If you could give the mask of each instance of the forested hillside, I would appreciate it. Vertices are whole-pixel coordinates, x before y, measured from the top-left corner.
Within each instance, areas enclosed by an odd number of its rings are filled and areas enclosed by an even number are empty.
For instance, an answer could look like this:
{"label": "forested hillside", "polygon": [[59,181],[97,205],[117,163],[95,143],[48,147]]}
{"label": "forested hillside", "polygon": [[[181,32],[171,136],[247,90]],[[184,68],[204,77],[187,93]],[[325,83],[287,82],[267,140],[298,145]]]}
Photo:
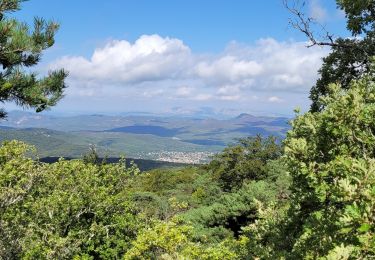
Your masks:
{"label": "forested hillside", "polygon": [[[240,139],[217,154],[206,165],[169,168],[141,171],[133,164],[128,165],[123,161],[114,164],[99,160],[94,151],[82,159],[58,161],[50,164],[40,162],[33,146],[17,140],[3,142],[0,148],[0,259],[264,259],[375,259],[375,65],[373,44],[375,32],[375,1],[337,0],[337,5],[346,15],[348,28],[354,38],[335,40],[329,37],[327,43],[310,38],[312,45],[330,45],[333,52],[324,60],[319,79],[311,91],[312,105],[310,112],[300,113],[298,109],[284,140],[279,140],[275,137],[259,135]],[[64,88],[65,71],[59,71],[39,81],[32,75],[18,73],[18,66],[31,66],[38,62],[40,52],[53,45],[53,34],[58,26],[37,19],[34,34],[13,20],[0,17],[0,43],[7,47],[0,49],[0,61],[5,69],[9,68],[9,74],[0,74],[0,101],[15,99],[19,103],[41,110],[54,105],[61,96]],[[19,10],[19,0],[0,1],[0,13]],[[301,23],[299,28],[312,37],[303,16],[291,7]],[[354,50],[361,55],[351,55]]]}

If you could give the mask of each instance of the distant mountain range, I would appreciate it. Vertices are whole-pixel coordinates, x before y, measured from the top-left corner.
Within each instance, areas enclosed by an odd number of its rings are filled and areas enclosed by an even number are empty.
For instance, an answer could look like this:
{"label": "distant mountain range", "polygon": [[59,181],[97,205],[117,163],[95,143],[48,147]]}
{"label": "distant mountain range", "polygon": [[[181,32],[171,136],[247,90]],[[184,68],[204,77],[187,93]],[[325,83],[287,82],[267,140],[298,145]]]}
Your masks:
{"label": "distant mountain range", "polygon": [[272,135],[283,138],[289,128],[288,121],[291,119],[284,117],[271,117],[255,116],[248,114],[243,114],[231,119],[169,117],[145,116],[113,116],[96,114],[92,115],[64,116],[55,116],[18,111],[8,113],[8,118],[0,123],[0,140],[19,139],[35,145],[41,156],[52,156],[79,157],[87,151],[90,144],[95,145],[101,154],[116,157],[122,154],[135,158],[148,159],[164,159],[159,156],[170,157],[174,153],[180,154],[185,152],[187,157],[197,153],[209,155],[221,150],[227,145],[234,142],[238,138],[260,134],[267,136]]}

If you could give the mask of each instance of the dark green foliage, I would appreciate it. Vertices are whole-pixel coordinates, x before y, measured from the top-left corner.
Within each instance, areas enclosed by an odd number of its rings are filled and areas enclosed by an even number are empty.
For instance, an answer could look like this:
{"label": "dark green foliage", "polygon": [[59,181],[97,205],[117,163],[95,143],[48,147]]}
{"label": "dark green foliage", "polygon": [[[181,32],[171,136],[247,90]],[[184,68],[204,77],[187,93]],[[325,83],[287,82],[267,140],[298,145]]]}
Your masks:
{"label": "dark green foliage", "polygon": [[236,237],[242,233],[242,228],[255,221],[258,217],[258,204],[263,203],[267,205],[277,201],[280,207],[287,203],[289,196],[289,192],[290,178],[285,170],[285,166],[279,161],[268,161],[267,166],[269,176],[263,180],[259,181],[251,181],[243,186],[239,189],[230,193],[224,193],[220,196],[212,196],[212,201],[210,203],[188,211],[182,215],[184,220],[194,226],[197,233],[196,236],[197,239],[204,239],[212,241],[217,241],[225,237],[234,235]]}
{"label": "dark green foliage", "polygon": [[375,5],[374,1],[370,0],[337,0],[338,7],[345,12],[345,15],[347,19],[347,29],[352,32],[353,35],[357,36],[363,33],[365,34],[369,33],[374,32],[375,28]]}
{"label": "dark green foliage", "polygon": [[[139,253],[134,252],[136,243],[155,243],[162,248],[172,246],[169,241],[171,235],[175,232],[176,244],[183,237],[185,242],[183,255],[188,255],[194,259],[201,259],[203,251],[207,255],[206,259],[233,259],[235,243],[224,242],[240,236],[244,226],[255,221],[258,217],[258,203],[270,203],[274,201],[284,201],[288,196],[288,178],[279,161],[268,161],[266,167],[269,171],[268,177],[262,181],[252,181],[233,193],[225,193],[211,175],[202,168],[192,167],[154,170],[140,174],[136,167],[124,168],[124,161],[117,164],[106,164],[77,160],[67,161],[63,160],[50,164],[39,163],[26,155],[31,147],[19,142],[9,142],[3,144],[0,149],[0,233],[2,237],[0,244],[0,256],[4,258],[49,259],[79,257],[109,259],[122,257],[126,252]],[[162,221],[161,226],[173,226],[172,230],[164,230],[166,238],[160,237],[161,242],[147,240],[146,234],[159,227],[158,221]],[[160,251],[150,248],[157,256]],[[180,219],[177,226],[173,224],[176,219]]]}
{"label": "dark green foliage", "polygon": [[194,183],[194,179],[198,177],[197,169],[193,167],[185,167],[187,168],[173,169],[158,169],[152,170],[140,176],[140,180],[142,187],[142,189],[159,194],[172,194],[174,189],[179,189],[182,184],[185,188],[181,189],[191,193],[192,187],[188,187],[185,185]]}
{"label": "dark green foliage", "polygon": [[328,93],[328,85],[331,83],[338,83],[344,89],[349,89],[351,80],[357,79],[365,73],[369,72],[370,67],[372,62],[372,58],[375,54],[375,3],[371,0],[336,0],[339,9],[344,10],[347,20],[347,28],[352,34],[353,38],[349,39],[338,38],[334,42],[330,43],[332,50],[330,54],[323,59],[323,66],[319,71],[320,77],[316,83],[312,88],[310,92],[310,97],[312,101],[311,111],[320,111],[324,106],[319,99]]}
{"label": "dark green foliage", "polygon": [[373,73],[369,73],[357,81],[351,81],[349,90],[343,91],[338,85],[329,85],[329,94],[322,99],[325,108],[319,112],[310,112],[299,116],[292,122],[293,128],[288,134],[285,143],[285,155],[283,159],[292,178],[290,204],[289,208],[275,208],[271,205],[262,210],[267,213],[254,225],[250,225],[246,230],[246,235],[249,239],[246,244],[247,252],[244,256],[249,257],[299,259],[369,259],[375,257],[375,237],[374,232],[375,210],[375,167],[374,152],[375,140],[374,136],[375,122],[375,86]]}
{"label": "dark green foliage", "polygon": [[99,157],[96,147],[92,145],[89,146],[89,151],[85,154],[84,155],[82,159],[84,163],[89,163],[96,164],[105,163],[105,159],[101,160]]}
{"label": "dark green foliage", "polygon": [[162,168],[149,171],[144,173],[137,177],[137,181],[132,183],[130,189],[134,192],[133,199],[140,211],[150,217],[154,217],[165,220],[170,218],[179,213],[184,212],[188,209],[211,203],[222,192],[217,183],[213,181],[207,173],[195,167],[187,167],[185,168]]}
{"label": "dark green foliage", "polygon": [[[234,193],[224,195],[210,205],[189,211],[184,215],[184,219],[195,227],[200,227],[226,229],[227,234],[229,230],[236,238],[241,232],[241,227],[253,222],[257,217],[257,212],[256,201],[260,201],[266,203],[268,203],[276,199],[277,190],[270,189],[269,183],[261,181],[259,182],[254,182],[244,185],[241,189]],[[214,239],[212,232],[210,239]]]}
{"label": "dark green foliage", "polygon": [[231,146],[223,150],[223,152],[216,155],[206,168],[207,170],[211,172],[215,179],[217,179],[225,191],[229,191],[240,187],[245,182],[251,180],[259,180],[264,179],[267,175],[267,166],[266,168],[267,161],[277,159],[281,154],[281,146],[276,141],[275,137],[270,137],[264,138],[259,135],[258,136],[245,138],[239,140],[237,145]]}
{"label": "dark green foliage", "polygon": [[116,258],[122,255],[130,246],[131,239],[135,237],[137,230],[143,226],[143,222],[138,217],[126,189],[127,185],[138,172],[136,168],[124,168],[123,164],[111,165],[104,165],[86,164],[79,160],[71,161],[62,160],[53,164],[40,164],[24,156],[28,147],[21,143],[9,142],[0,147],[0,227],[2,238],[0,242],[0,258],[16,258],[23,257],[30,259],[42,259],[71,258],[77,255],[84,255],[105,258]]}
{"label": "dark green foliage", "polygon": [[[320,77],[310,91],[310,97],[313,102],[311,106],[311,111],[318,111],[322,109],[323,105],[319,99],[328,93],[327,86],[331,83],[339,83],[343,89],[348,89],[350,85],[349,84],[353,79],[357,79],[364,73],[369,71],[372,56],[375,55],[375,38],[368,36],[363,39],[340,39],[336,40],[337,46],[332,46],[332,52],[327,57],[323,58],[323,65],[319,71]],[[351,46],[349,47],[342,47],[344,46]]]}
{"label": "dark green foliage", "polygon": [[25,214],[27,212],[23,206],[30,195],[36,184],[40,178],[40,174],[39,167],[34,167],[33,160],[24,156],[24,153],[30,151],[29,147],[24,144],[8,143],[4,143],[0,150],[0,235],[0,258],[5,259],[15,259],[22,251],[22,247],[19,239],[24,236],[25,225],[21,225]]}
{"label": "dark green foliage", "polygon": [[[54,36],[59,26],[54,22],[47,22],[41,18],[34,18],[34,30],[30,31],[29,26],[6,15],[20,9],[21,0],[0,0],[0,63],[2,67],[0,74],[0,102],[11,101],[21,106],[26,107],[35,108],[38,113],[56,104],[58,100],[62,97],[64,88],[66,87],[64,81],[68,74],[64,70],[50,71],[46,77],[39,79],[35,73],[28,73],[22,70],[23,67],[31,67],[37,64],[40,60],[43,51],[51,47],[54,43]],[[0,114],[0,118],[6,116],[3,110]]]}
{"label": "dark green foliage", "polygon": [[293,123],[293,130],[289,132],[286,141],[286,160],[293,179],[292,191],[291,226],[294,230],[295,235],[292,252],[299,256],[309,256],[314,258],[327,255],[336,255],[341,251],[355,258],[362,258],[366,256],[375,256],[374,224],[375,180],[374,162],[375,148],[375,81],[372,67],[371,72],[357,81],[351,81],[348,92],[342,92],[338,85],[329,85],[329,94],[322,99],[325,109],[318,113],[308,113],[295,119]]}
{"label": "dark green foliage", "polygon": [[285,154],[282,160],[286,163],[286,168],[292,178],[289,199],[290,206],[285,207],[271,203],[262,205],[258,211],[260,218],[245,228],[241,248],[243,258],[282,259],[372,259],[375,255],[375,149],[375,119],[375,86],[373,68],[358,81],[351,81],[349,90],[343,91],[339,85],[329,85],[329,93],[321,99],[324,109],[319,112],[310,112],[303,115],[298,115],[292,123],[293,129],[289,132],[285,142]]}

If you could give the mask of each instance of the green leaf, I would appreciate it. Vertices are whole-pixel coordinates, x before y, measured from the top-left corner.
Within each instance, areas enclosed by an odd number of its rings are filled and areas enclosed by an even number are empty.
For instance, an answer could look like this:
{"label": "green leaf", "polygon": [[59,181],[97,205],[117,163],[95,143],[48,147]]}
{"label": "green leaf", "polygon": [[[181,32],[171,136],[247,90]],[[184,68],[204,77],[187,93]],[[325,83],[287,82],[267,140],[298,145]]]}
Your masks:
{"label": "green leaf", "polygon": [[367,223],[365,223],[361,225],[357,230],[360,232],[366,232],[370,230],[371,229],[371,225]]}

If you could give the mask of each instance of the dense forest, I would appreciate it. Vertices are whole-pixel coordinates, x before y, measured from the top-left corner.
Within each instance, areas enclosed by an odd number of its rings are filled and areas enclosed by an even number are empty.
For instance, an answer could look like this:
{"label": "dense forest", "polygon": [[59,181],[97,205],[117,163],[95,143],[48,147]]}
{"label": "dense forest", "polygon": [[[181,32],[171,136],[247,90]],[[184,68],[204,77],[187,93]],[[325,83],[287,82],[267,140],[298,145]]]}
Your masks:
{"label": "dense forest", "polygon": [[[297,110],[286,138],[282,141],[272,137],[255,136],[241,139],[218,154],[207,165],[140,171],[135,164],[128,165],[123,161],[114,164],[99,161],[93,152],[80,160],[63,160],[49,164],[35,160],[37,153],[33,147],[17,140],[4,142],[0,147],[0,259],[240,259],[370,259],[375,257],[375,69],[374,61],[375,4],[373,0],[337,0],[337,6],[346,13],[348,29],[355,37],[348,39],[333,39],[329,37],[327,42],[312,38],[314,45],[328,45],[332,47],[331,53],[324,59],[318,82],[311,92],[312,110],[301,115]],[[35,75],[20,71],[19,66],[32,66],[38,62],[40,53],[53,44],[53,36],[58,25],[40,20],[35,20],[35,32],[31,33],[24,25],[0,15],[0,62],[4,65],[0,77],[0,101],[12,100],[40,111],[54,105],[62,95],[66,74],[63,70],[50,73],[46,78],[37,79]],[[18,10],[20,0],[2,0],[0,4],[0,14]],[[312,37],[302,14],[297,12],[297,25]]]}

